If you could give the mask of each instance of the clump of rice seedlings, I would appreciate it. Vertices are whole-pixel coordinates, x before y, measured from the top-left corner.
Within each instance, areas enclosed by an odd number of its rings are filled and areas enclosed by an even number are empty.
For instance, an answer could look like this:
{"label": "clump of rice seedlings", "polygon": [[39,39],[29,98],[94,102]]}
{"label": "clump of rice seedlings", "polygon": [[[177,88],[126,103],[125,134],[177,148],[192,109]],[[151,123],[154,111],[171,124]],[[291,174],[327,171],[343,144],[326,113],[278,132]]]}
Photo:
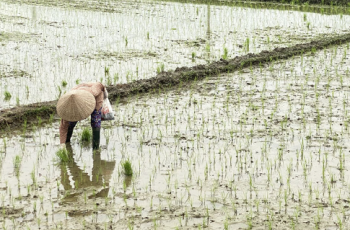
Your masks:
{"label": "clump of rice seedlings", "polygon": [[22,159],[23,158],[18,155],[17,154],[13,160],[14,170],[16,177],[20,176],[19,175],[19,172],[22,160]]}
{"label": "clump of rice seedlings", "polygon": [[119,80],[119,74],[117,73],[115,73],[113,78],[114,82],[115,85]]}
{"label": "clump of rice seedlings", "polygon": [[160,64],[157,68],[157,72],[159,75],[160,72],[164,72],[164,63]]}
{"label": "clump of rice seedlings", "polygon": [[13,161],[14,165],[15,170],[16,169],[20,167],[22,158],[18,155],[16,155]]}
{"label": "clump of rice seedlings", "polygon": [[125,161],[121,163],[122,167],[122,168],[124,175],[128,176],[132,176],[133,175],[133,171],[132,166],[130,160],[125,160]]}
{"label": "clump of rice seedlings", "polygon": [[4,93],[4,98],[6,101],[10,100],[10,99],[12,96],[10,92],[6,90]]}
{"label": "clump of rice seedlings", "polygon": [[67,150],[68,149],[63,148],[59,149],[56,153],[57,158],[58,156],[58,161],[61,163],[67,163],[72,161],[73,159],[71,155],[70,156]]}
{"label": "clump of rice seedlings", "polygon": [[110,74],[110,68],[105,66],[104,70],[105,76],[109,76]]}
{"label": "clump of rice seedlings", "polygon": [[82,133],[81,136],[81,141],[84,142],[89,142],[91,140],[92,136],[92,132],[89,128],[85,127],[87,128],[84,128]]}
{"label": "clump of rice seedlings", "polygon": [[224,53],[222,57],[222,59],[227,60],[228,58],[228,50],[225,46],[224,48]]}
{"label": "clump of rice seedlings", "polygon": [[244,50],[247,52],[249,52],[250,42],[249,38],[247,38],[244,44]]}
{"label": "clump of rice seedlings", "polygon": [[207,43],[205,48],[206,52],[210,52],[210,45],[211,44]]}
{"label": "clump of rice seedlings", "polygon": [[67,82],[68,81],[64,80],[62,82],[62,87],[66,87],[67,86]]}
{"label": "clump of rice seedlings", "polygon": [[112,85],[112,79],[110,75],[106,75],[106,82],[105,80],[106,84],[107,85]]}
{"label": "clump of rice seedlings", "polygon": [[58,91],[59,93],[57,97],[57,98],[61,98],[60,97],[62,94],[62,90],[60,86],[57,86]]}
{"label": "clump of rice seedlings", "polygon": [[196,56],[196,53],[194,52],[192,52],[192,60],[193,62]]}
{"label": "clump of rice seedlings", "polygon": [[313,54],[317,53],[316,52],[316,48],[314,47],[312,47],[311,52]]}

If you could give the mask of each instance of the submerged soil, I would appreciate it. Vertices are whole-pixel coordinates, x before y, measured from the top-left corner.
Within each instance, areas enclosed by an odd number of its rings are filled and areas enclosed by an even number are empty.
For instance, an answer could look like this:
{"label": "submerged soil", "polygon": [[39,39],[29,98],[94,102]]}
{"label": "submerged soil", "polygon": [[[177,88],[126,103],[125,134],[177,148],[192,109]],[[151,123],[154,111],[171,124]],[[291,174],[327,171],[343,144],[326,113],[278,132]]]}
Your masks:
{"label": "submerged soil", "polygon": [[[330,38],[326,38],[317,40],[307,43],[284,48],[277,48],[271,51],[266,51],[256,54],[249,54],[227,60],[222,59],[219,61],[211,63],[207,65],[200,65],[192,67],[186,67],[178,68],[174,71],[161,72],[155,78],[137,80],[131,83],[108,86],[109,97],[112,101],[141,93],[160,91],[170,87],[185,84],[190,81],[196,81],[205,78],[209,78],[221,73],[228,73],[236,71],[246,67],[260,65],[267,62],[271,62],[292,57],[298,55],[309,52],[316,52],[316,50],[322,49],[331,45],[337,45],[346,43],[350,41],[350,33]],[[7,109],[0,111],[0,128],[3,134],[14,128],[18,128],[22,127],[24,122],[28,125],[36,125],[39,117],[41,121],[46,122],[56,114],[55,108],[56,101],[49,102],[39,103]]]}
{"label": "submerged soil", "polygon": [[[289,47],[275,49],[192,67],[180,67],[173,71],[161,71],[156,77],[107,87],[116,112],[116,120],[102,123],[101,140],[101,150],[93,152],[89,143],[80,142],[82,127],[90,127],[89,120],[83,120],[75,129],[71,144],[67,145],[70,163],[59,163],[55,152],[59,149],[58,123],[55,109],[56,101],[52,101],[7,109],[0,111],[0,208],[3,214],[0,219],[0,226],[5,229],[214,229],[350,229],[350,174],[349,165],[350,137],[348,100],[350,92],[349,56],[350,34],[329,37]],[[122,164],[126,160],[130,160],[134,173],[132,177],[124,175]],[[112,52],[108,55],[118,60],[119,56]],[[141,59],[149,54],[137,53]],[[199,39],[189,45],[201,44]]]}
{"label": "submerged soil", "polygon": [[229,0],[220,1],[210,0],[167,0],[167,1],[188,3],[201,4],[221,5],[234,6],[238,6],[255,8],[262,9],[290,10],[296,10],[298,11],[309,12],[327,14],[350,14],[349,8],[344,6],[349,6],[347,0],[342,1],[342,0],[339,1],[338,4],[335,4],[335,1],[330,1],[326,0],[323,5],[322,1],[316,0],[311,4],[311,2],[307,0],[300,0],[299,2],[288,0],[266,0],[258,1],[260,0],[252,1],[239,1],[233,0],[235,1]]}
{"label": "submerged soil", "polygon": [[[229,73],[223,73],[166,90],[131,96],[114,106],[117,120],[102,123],[101,142],[101,151],[93,153],[90,146],[80,142],[82,127],[89,127],[89,120],[80,122],[73,134],[72,143],[67,146],[74,160],[66,164],[57,164],[55,152],[59,147],[58,122],[32,131],[25,130],[19,135],[9,138],[0,138],[1,173],[0,178],[0,209],[9,214],[0,220],[0,224],[8,229],[118,229],[332,229],[349,229],[350,208],[349,189],[350,179],[349,163],[350,137],[348,100],[350,92],[349,55],[350,43],[311,53],[305,53],[291,58],[248,67]],[[133,177],[125,177],[120,163],[129,160],[134,171]]]}
{"label": "submerged soil", "polygon": [[[350,16],[342,13],[334,7],[328,7],[341,15],[308,13],[298,11],[298,7],[282,10],[259,8],[259,4],[234,5],[186,4],[174,2],[142,1],[125,0],[121,1],[26,1],[6,1],[0,1],[0,27],[4,30],[0,46],[0,72],[2,80],[0,87],[0,110],[16,106],[48,101],[57,99],[60,95],[80,82],[100,81],[107,85],[119,83],[129,83],[134,81],[153,77],[162,70],[168,71],[185,66],[206,65],[223,57],[227,59],[251,53],[258,53],[264,50],[272,51],[275,47],[285,47],[318,39],[347,33],[350,22]],[[4,91],[10,92],[12,97],[4,97]]]}

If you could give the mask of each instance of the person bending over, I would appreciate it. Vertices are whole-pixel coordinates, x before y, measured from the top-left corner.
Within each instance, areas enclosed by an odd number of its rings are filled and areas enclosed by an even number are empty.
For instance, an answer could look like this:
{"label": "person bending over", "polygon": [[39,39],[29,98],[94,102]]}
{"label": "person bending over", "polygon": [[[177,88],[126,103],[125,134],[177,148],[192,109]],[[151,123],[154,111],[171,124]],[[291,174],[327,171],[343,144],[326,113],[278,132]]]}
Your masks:
{"label": "person bending over", "polygon": [[73,132],[75,125],[76,127],[77,122],[86,118],[91,114],[91,123],[93,138],[92,145],[93,149],[98,149],[100,142],[101,114],[102,107],[103,101],[106,96],[105,87],[102,83],[97,82],[95,83],[83,83],[78,85],[65,94],[58,100],[57,107],[57,111],[58,115],[62,118],[59,129],[60,139],[60,143],[61,147],[64,147],[66,143],[70,142]]}

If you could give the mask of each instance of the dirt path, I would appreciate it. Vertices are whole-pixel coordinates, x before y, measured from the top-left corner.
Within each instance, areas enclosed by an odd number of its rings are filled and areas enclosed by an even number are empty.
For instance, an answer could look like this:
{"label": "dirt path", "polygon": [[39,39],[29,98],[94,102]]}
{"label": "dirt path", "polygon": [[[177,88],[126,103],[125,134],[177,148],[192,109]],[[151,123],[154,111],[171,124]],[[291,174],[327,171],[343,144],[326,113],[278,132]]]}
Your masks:
{"label": "dirt path", "polygon": [[[142,93],[163,91],[168,88],[181,85],[187,82],[193,82],[207,77],[216,76],[217,74],[236,71],[248,66],[253,66],[281,59],[285,59],[308,52],[312,52],[333,45],[343,44],[350,41],[350,32],[343,35],[315,40],[311,42],[284,48],[277,48],[271,51],[263,51],[257,54],[249,54],[237,57],[227,60],[222,60],[206,65],[200,65],[192,67],[187,67],[177,68],[175,71],[161,72],[154,78],[138,80],[131,83],[108,86],[109,96],[110,100],[114,101],[119,98],[120,99]],[[6,109],[0,111],[0,127],[1,131],[0,135],[3,135],[14,129],[20,129],[24,126],[38,125],[44,122],[52,121],[56,113],[56,101],[48,101],[50,102],[38,103]]]}

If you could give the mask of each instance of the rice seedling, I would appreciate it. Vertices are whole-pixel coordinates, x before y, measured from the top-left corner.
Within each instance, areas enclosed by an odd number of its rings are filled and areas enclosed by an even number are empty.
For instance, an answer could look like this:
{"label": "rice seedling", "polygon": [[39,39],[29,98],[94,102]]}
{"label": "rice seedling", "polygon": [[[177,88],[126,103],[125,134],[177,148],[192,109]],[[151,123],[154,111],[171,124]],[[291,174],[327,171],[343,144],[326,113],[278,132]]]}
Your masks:
{"label": "rice seedling", "polygon": [[92,132],[90,128],[85,127],[84,129],[83,127],[83,130],[81,134],[81,141],[87,143],[85,142],[90,142],[92,137]]}
{"label": "rice seedling", "polygon": [[133,174],[132,164],[131,164],[130,160],[126,160],[122,162],[121,163],[121,164],[124,175],[128,176],[132,176]]}
{"label": "rice seedling", "polygon": [[162,72],[164,72],[164,63],[161,63],[157,68],[157,72],[158,74]]}
{"label": "rice seedling", "polygon": [[194,52],[193,51],[191,55],[192,61],[194,61],[196,57],[196,53]]}
{"label": "rice seedling", "polygon": [[222,58],[222,59],[227,60],[228,58],[228,50],[225,46],[224,48]]}
{"label": "rice seedling", "polygon": [[105,76],[109,76],[110,74],[110,68],[105,66],[104,68],[104,72]]}
{"label": "rice seedling", "polygon": [[64,148],[62,148],[56,151],[56,157],[58,158],[58,162],[63,163],[68,163],[73,161],[73,158],[71,154],[69,154],[68,150]]}
{"label": "rice seedling", "polygon": [[62,80],[62,84],[61,82],[62,87],[66,87],[68,83],[67,82],[66,80]]}
{"label": "rice seedling", "polygon": [[[348,59],[347,45],[334,49],[316,50],[283,60],[274,59],[258,66],[252,65],[230,73],[209,75],[203,80],[196,79],[193,83],[183,80],[169,92],[160,87],[147,95],[139,93],[130,98],[118,97],[114,104],[118,115],[114,125],[110,127],[104,124],[103,147],[100,154],[104,159],[100,161],[84,149],[77,150],[76,162],[64,167],[50,167],[50,145],[59,138],[51,134],[58,125],[51,114],[52,127],[38,128],[33,132],[23,123],[24,136],[18,146],[11,137],[0,148],[1,162],[15,162],[16,156],[21,157],[22,162],[33,162],[35,169],[30,176],[37,186],[25,185],[31,196],[44,197],[46,203],[48,193],[53,197],[48,215],[53,218],[53,213],[66,213],[68,221],[61,224],[54,220],[56,228],[69,228],[72,223],[85,225],[107,211],[122,221],[110,224],[110,220],[100,218],[101,226],[121,228],[133,228],[141,221],[130,217],[141,212],[149,215],[153,220],[146,226],[160,228],[182,228],[186,225],[204,228],[219,226],[230,228],[231,221],[246,224],[246,228],[262,227],[275,229],[277,225],[293,229],[306,223],[321,228],[328,222],[348,229],[345,219],[337,220],[347,214],[336,201],[348,198],[349,190],[347,175],[346,141],[349,136],[346,89],[349,76],[346,70]],[[178,64],[169,62],[160,50],[167,47],[169,56],[182,42],[181,51],[195,57],[196,63],[203,64],[207,60],[201,60],[202,52],[211,52],[207,58],[224,58],[223,45],[235,56],[245,51],[256,52],[286,45],[285,37],[275,31],[289,32],[282,22],[284,15],[266,10],[262,19],[257,9],[254,15],[261,20],[251,20],[249,24],[235,19],[243,12],[247,19],[252,8],[230,8],[237,16],[228,12],[224,6],[220,6],[221,13],[211,18],[208,39],[194,44],[199,44],[197,54],[190,54],[193,48],[182,45],[188,37],[197,37],[196,26],[188,22],[186,32],[180,27],[164,23],[165,27],[177,29],[169,31],[174,38],[169,44],[166,33],[162,34],[160,25],[153,31],[152,21],[148,21],[149,15],[133,14],[134,18],[141,17],[140,26],[125,33],[121,27],[117,38],[113,31],[109,31],[110,38],[103,41],[96,36],[93,40],[97,43],[86,47],[102,46],[107,42],[128,38],[130,44],[121,43],[108,46],[109,51],[117,50],[121,55],[110,61],[102,52],[100,61],[96,58],[78,57],[71,63],[78,64],[74,69],[62,58],[58,58],[58,67],[66,76],[54,73],[56,85],[64,79],[76,79],[76,73],[90,73],[94,77],[99,76],[106,63],[119,72],[111,78],[104,76],[103,80],[106,84],[131,82],[153,74],[156,67],[158,73],[162,72],[161,63],[174,70]],[[288,15],[298,24],[294,37],[305,40],[319,33],[324,26],[321,22],[323,16],[294,11]],[[131,189],[124,181],[105,172],[113,170],[110,163],[129,154],[139,160],[130,167],[135,175]],[[168,11],[168,3],[163,6],[168,17],[176,24],[175,15],[181,19],[183,12],[191,11],[202,22],[207,22],[208,13],[218,10],[217,6],[185,5],[179,4]],[[20,174],[21,183],[9,180],[8,189],[0,191],[4,206],[24,206],[13,197],[22,193],[22,200],[30,203],[29,207],[34,207],[34,201],[29,201],[17,187],[23,187],[24,175]],[[110,21],[120,22],[115,14],[99,14],[99,21],[106,25],[99,24],[92,18],[89,22],[93,29],[100,28],[98,34],[103,34]],[[94,211],[86,220],[68,216],[68,208],[76,204]],[[99,192],[84,188],[84,183],[110,189],[111,198],[98,199]],[[328,15],[329,30],[334,31],[332,27],[343,28],[348,16],[344,13],[341,23]],[[162,217],[169,217],[168,211],[175,208],[184,213],[172,222],[163,223]],[[156,50],[158,63],[143,61],[154,57],[138,58],[139,53],[145,54],[151,49]],[[37,218],[43,220],[45,211],[38,205],[31,226],[38,227]],[[75,204],[58,205],[64,193],[66,198],[75,195],[78,199]],[[113,205],[122,200],[129,213],[124,216]],[[177,61],[190,65],[193,58],[183,55]],[[81,19],[70,13],[72,20],[69,25],[74,27]],[[43,92],[33,87],[30,93],[32,98]],[[6,220],[5,227],[12,229],[10,217],[3,215]],[[126,171],[122,165],[114,170],[121,176]],[[164,37],[164,45],[155,43],[155,37]],[[84,169],[77,173],[71,166],[75,164]],[[20,93],[21,105],[29,101]],[[97,34],[87,27],[83,34]],[[129,39],[146,42],[133,45]],[[143,22],[150,26],[142,33]],[[60,175],[64,175],[62,180],[52,183]],[[258,35],[250,34],[250,25],[254,30]],[[93,180],[89,181],[84,174],[92,175]],[[44,120],[38,117],[36,122],[41,125]],[[227,216],[217,218],[223,210]],[[227,31],[228,36],[221,34],[220,30]],[[296,35],[300,30],[306,37]],[[92,80],[84,75],[83,81]],[[71,49],[80,54],[82,50]],[[138,63],[131,65],[129,59]],[[137,197],[145,198],[141,203]],[[91,194],[96,199],[88,199]]]}
{"label": "rice seedling", "polygon": [[12,96],[10,92],[6,90],[4,93],[4,97],[5,101],[6,101],[10,100]]}

